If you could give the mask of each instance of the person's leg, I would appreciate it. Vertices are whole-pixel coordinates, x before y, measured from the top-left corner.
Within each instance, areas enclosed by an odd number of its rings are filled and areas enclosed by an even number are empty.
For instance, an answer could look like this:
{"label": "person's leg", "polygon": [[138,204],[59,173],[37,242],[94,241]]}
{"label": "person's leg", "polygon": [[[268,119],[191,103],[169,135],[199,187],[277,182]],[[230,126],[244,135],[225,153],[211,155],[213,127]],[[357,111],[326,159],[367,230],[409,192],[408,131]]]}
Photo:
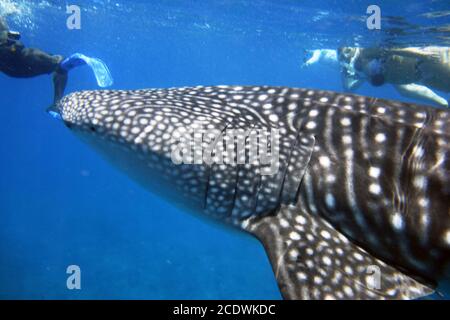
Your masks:
{"label": "person's leg", "polygon": [[404,85],[393,85],[399,93],[406,97],[417,99],[431,103],[435,103],[441,106],[448,107],[448,102],[443,98],[434,92],[430,89],[424,86],[415,84],[408,84]]}
{"label": "person's leg", "polygon": [[67,82],[68,77],[68,73],[60,67],[60,63],[63,59],[63,57],[58,55],[51,55],[38,49],[30,48],[26,48],[22,50],[22,58],[23,66],[27,71],[29,76],[32,76],[52,73],[54,89],[54,103],[55,103],[62,98]]}
{"label": "person's leg", "polygon": [[62,98],[67,83],[68,77],[68,73],[62,70],[58,70],[53,73],[54,94],[54,104],[55,104]]}
{"label": "person's leg", "polygon": [[441,49],[438,47],[411,47],[407,48],[395,48],[389,49],[389,53],[405,57],[428,60],[427,59],[438,61],[440,58],[441,53]]}
{"label": "person's leg", "polygon": [[419,74],[421,78],[421,83],[426,86],[446,93],[450,93],[450,50],[448,53],[448,58],[446,59],[443,58],[439,63],[435,62],[431,62],[427,61],[419,64],[417,68]]}
{"label": "person's leg", "polygon": [[55,55],[51,55],[41,50],[33,48],[23,48],[21,51],[21,61],[23,70],[22,71],[30,77],[45,74],[49,74],[57,70],[58,67],[63,57]]}

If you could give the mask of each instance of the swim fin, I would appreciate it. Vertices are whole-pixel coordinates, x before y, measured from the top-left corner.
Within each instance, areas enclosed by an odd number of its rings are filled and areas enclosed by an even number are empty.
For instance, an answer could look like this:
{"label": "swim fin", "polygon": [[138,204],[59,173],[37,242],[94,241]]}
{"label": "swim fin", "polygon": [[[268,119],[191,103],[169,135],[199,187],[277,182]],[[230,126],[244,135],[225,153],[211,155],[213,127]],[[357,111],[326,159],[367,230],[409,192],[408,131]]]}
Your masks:
{"label": "swim fin", "polygon": [[65,59],[60,63],[60,67],[64,70],[68,71],[76,67],[83,65],[88,65],[92,70],[96,78],[97,82],[100,87],[107,87],[113,85],[113,80],[108,68],[104,62],[98,58],[94,58],[86,56],[80,53],[75,53]]}

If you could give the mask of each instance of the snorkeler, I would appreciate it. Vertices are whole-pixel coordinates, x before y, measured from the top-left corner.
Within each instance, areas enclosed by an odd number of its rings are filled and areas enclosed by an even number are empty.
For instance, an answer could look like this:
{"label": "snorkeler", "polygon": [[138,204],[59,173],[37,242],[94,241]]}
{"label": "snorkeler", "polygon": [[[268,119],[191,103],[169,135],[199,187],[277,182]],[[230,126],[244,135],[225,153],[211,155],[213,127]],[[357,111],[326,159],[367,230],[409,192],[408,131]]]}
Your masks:
{"label": "snorkeler", "polygon": [[450,93],[450,48],[445,47],[403,48],[370,48],[344,47],[337,50],[329,49],[306,50],[303,67],[310,66],[318,63],[322,65],[340,66],[342,81],[345,90],[354,91],[366,81],[377,87],[388,83],[392,84],[401,95],[448,107],[448,101],[436,93],[432,89]]}
{"label": "snorkeler", "polygon": [[67,71],[60,67],[60,63],[64,57],[57,55],[51,55],[38,49],[31,48],[27,48],[19,41],[21,36],[19,32],[10,31],[4,19],[0,17],[0,71],[11,77],[22,78],[34,77],[40,75],[53,73],[54,95],[54,102],[58,101],[62,96],[67,82]]}
{"label": "snorkeler", "polygon": [[338,58],[341,68],[341,72],[344,88],[347,90],[356,90],[366,79],[372,86],[381,86],[387,83],[392,84],[397,91],[404,96],[438,104],[438,105],[448,107],[448,101],[432,90],[439,90],[446,93],[450,92],[450,48],[445,47],[403,48],[365,48],[345,47],[338,50]]}
{"label": "snorkeler", "polygon": [[51,55],[38,49],[32,48],[26,48],[20,41],[21,36],[19,32],[11,31],[4,19],[0,16],[0,71],[11,77],[22,78],[28,78],[46,74],[53,74],[54,96],[54,104],[62,98],[67,82],[69,70],[75,67],[86,64],[90,66],[96,76],[99,86],[104,87],[111,85],[112,81],[109,71],[104,63],[98,59],[88,57],[78,53],[72,55],[65,59],[60,55]]}

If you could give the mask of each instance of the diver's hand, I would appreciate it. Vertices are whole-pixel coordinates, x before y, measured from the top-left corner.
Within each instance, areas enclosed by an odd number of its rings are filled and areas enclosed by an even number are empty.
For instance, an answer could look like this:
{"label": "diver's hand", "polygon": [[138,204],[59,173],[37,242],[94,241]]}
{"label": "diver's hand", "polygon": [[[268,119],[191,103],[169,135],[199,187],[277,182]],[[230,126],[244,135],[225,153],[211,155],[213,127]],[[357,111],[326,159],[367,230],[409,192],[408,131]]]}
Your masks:
{"label": "diver's hand", "polygon": [[311,64],[312,63],[306,62],[302,63],[301,66],[302,69],[305,68],[309,67]]}
{"label": "diver's hand", "polygon": [[305,68],[310,66],[315,63],[317,63],[319,59],[320,53],[318,53],[318,50],[303,50],[303,62],[301,66],[301,68]]}

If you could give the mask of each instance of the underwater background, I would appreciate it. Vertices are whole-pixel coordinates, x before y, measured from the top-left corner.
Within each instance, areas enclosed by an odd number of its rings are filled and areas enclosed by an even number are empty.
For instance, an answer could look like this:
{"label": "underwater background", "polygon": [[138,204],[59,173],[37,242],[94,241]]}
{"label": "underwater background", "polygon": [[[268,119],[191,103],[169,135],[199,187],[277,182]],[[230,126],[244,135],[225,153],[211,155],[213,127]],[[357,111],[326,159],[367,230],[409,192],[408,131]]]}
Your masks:
{"label": "underwater background", "polygon": [[[276,282],[262,245],[254,238],[192,217],[146,191],[102,159],[44,111],[52,101],[53,92],[50,75],[27,79],[12,79],[0,73],[0,299],[281,299]],[[339,73],[324,66],[301,67],[304,49],[336,48],[343,46],[389,46],[450,45],[450,4],[448,0],[436,1],[411,0],[360,1],[228,0],[206,1],[183,0],[165,1],[158,0],[24,1],[0,0],[0,15],[6,16],[11,29],[21,31],[24,45],[67,56],[77,51],[106,61],[115,81],[112,89],[127,89],[227,84],[292,86],[342,91]],[[66,92],[96,88],[95,79],[87,66],[71,71]],[[382,11],[382,30],[370,32],[366,27],[366,10],[369,4],[378,4]],[[408,101],[390,87],[374,88],[364,84],[358,94]],[[77,4],[81,9],[81,30],[69,30],[66,26],[66,5]],[[80,265],[82,290],[68,290],[66,268],[71,264]]]}

